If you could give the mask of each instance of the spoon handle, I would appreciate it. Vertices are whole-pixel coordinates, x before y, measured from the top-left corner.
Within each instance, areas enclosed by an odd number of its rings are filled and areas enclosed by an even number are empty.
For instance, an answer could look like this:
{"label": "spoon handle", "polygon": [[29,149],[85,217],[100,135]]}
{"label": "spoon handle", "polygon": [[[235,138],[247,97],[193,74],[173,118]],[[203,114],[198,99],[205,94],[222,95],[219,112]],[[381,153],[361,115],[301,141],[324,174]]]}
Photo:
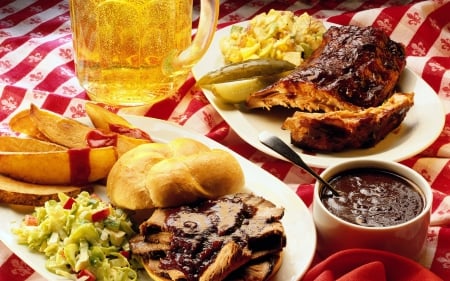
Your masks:
{"label": "spoon handle", "polygon": [[283,141],[279,137],[274,136],[267,132],[262,132],[259,136],[260,142],[278,153],[284,157],[305,170],[318,180],[332,192],[334,196],[339,196],[339,194],[329,183],[324,180],[312,169],[304,162],[302,158]]}

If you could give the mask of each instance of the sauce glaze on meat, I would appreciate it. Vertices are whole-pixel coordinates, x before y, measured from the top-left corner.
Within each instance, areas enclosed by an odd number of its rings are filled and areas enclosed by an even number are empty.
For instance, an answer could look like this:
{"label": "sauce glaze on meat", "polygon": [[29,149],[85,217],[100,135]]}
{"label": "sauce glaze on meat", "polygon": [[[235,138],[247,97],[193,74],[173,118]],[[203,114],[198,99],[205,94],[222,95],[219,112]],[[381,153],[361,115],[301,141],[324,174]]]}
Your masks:
{"label": "sauce glaze on meat", "polygon": [[[187,205],[175,208],[156,209],[150,218],[140,225],[140,234],[131,240],[131,249],[133,254],[141,256],[154,272],[170,280],[210,280],[202,275],[212,267],[223,269],[211,274],[211,280],[226,280],[225,277],[246,264],[266,256],[279,253],[286,246],[286,238],[283,227],[280,221],[284,214],[284,209],[277,207],[269,201],[249,193],[238,193],[224,196],[214,200],[207,200],[191,205]],[[222,249],[233,249],[224,256]],[[168,277],[176,271],[177,278]]]}
{"label": "sauce glaze on meat", "polygon": [[393,91],[399,75],[403,70],[406,64],[404,47],[400,44],[393,41],[380,29],[370,27],[362,28],[354,26],[344,26],[342,27],[331,27],[324,36],[323,48],[315,53],[313,57],[305,67],[294,73],[289,79],[296,81],[308,81],[327,91],[334,92],[348,102],[365,108],[380,105]]}
{"label": "sauce glaze on meat", "polygon": [[383,30],[374,27],[342,26],[329,28],[325,34],[321,45],[305,63],[301,65],[290,74],[264,89],[250,95],[246,103],[249,108],[269,108],[273,106],[281,106],[295,108],[305,111],[321,111],[326,112],[340,110],[350,110],[354,111],[382,104],[393,92],[400,76],[406,65],[405,49],[402,44],[391,40]]}

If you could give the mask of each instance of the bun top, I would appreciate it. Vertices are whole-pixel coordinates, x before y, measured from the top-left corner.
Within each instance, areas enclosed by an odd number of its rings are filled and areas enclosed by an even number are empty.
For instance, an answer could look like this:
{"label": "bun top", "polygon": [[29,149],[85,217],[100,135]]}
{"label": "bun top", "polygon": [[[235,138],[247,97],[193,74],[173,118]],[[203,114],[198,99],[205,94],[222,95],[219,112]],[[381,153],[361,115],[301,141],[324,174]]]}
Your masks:
{"label": "bun top", "polygon": [[245,182],[243,171],[239,163],[229,152],[218,149],[211,149],[205,145],[195,140],[187,138],[177,138],[168,143],[149,143],[140,145],[130,150],[121,156],[110,171],[107,181],[107,194],[112,204],[118,207],[134,210],[147,209],[158,207],[172,207],[191,203],[201,199],[212,199],[241,190]]}

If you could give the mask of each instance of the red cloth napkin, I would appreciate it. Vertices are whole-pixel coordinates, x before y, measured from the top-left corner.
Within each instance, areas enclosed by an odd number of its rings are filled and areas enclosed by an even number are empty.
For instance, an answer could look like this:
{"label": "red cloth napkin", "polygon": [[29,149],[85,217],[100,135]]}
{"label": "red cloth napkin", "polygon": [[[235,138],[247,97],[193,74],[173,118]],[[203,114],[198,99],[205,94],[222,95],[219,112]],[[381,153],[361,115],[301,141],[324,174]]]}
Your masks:
{"label": "red cloth napkin", "polygon": [[442,281],[442,279],[420,264],[399,255],[384,251],[365,249],[349,249],[333,254],[310,269],[303,278],[302,281],[399,281]]}

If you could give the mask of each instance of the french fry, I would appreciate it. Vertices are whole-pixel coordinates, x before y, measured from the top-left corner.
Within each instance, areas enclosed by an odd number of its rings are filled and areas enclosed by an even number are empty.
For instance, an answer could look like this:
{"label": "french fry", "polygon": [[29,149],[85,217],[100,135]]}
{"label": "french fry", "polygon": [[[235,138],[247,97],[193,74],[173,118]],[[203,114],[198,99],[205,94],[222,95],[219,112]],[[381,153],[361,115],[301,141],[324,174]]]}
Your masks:
{"label": "french fry", "polygon": [[[122,117],[96,104],[92,103],[88,103],[84,106],[86,107],[86,112],[91,121],[95,127],[102,130],[116,133],[125,136],[136,139],[148,140],[145,142],[152,142],[151,137],[145,132],[134,126]],[[129,144],[131,141],[124,140],[125,144]]]}
{"label": "french fry", "polygon": [[96,104],[87,102],[85,105],[86,113],[95,127],[99,129],[104,129],[102,130],[110,131],[110,125],[113,124],[119,125],[128,128],[133,128],[134,126],[127,121],[127,120],[116,114]]}
{"label": "french fry", "polygon": [[[28,135],[29,138],[22,137],[0,136],[0,202],[14,204],[33,205],[32,200],[41,203],[55,197],[58,191],[54,187],[59,187],[63,191],[79,193],[79,186],[105,179],[114,164],[121,155],[131,149],[142,144],[151,142],[150,137],[121,117],[95,104],[89,104],[86,108],[90,115],[92,122],[96,127],[92,127],[80,122],[37,107],[32,104],[29,110],[21,111],[11,119],[10,126],[12,130]],[[2,188],[3,182],[6,187]]]}
{"label": "french fry", "polygon": [[86,137],[87,134],[94,129],[76,120],[64,117],[55,113],[45,110],[39,108],[33,104],[30,105],[30,117],[40,132],[44,135],[52,142],[71,148],[81,148],[87,146]]}
{"label": "french fry", "polygon": [[[91,105],[89,111],[96,121],[92,123],[97,123],[100,127],[93,128],[75,120],[61,116],[51,112],[37,108],[35,105],[31,105],[30,111],[32,119],[44,135],[53,142],[71,148],[76,148],[85,147],[90,145],[89,135],[95,130],[100,130],[97,136],[106,133],[112,134],[116,136],[116,142],[112,144],[117,148],[119,156],[130,149],[141,144],[150,142],[150,138],[133,137],[140,136],[145,133],[139,130],[132,127],[125,119],[97,105]],[[124,133],[111,131],[111,125],[118,126],[123,129]],[[119,123],[107,123],[116,121]],[[135,129],[139,131],[136,134]]]}
{"label": "french fry", "polygon": [[30,116],[30,111],[31,110],[28,109],[21,111],[13,116],[9,122],[9,124],[8,124],[12,131],[19,133],[21,133],[40,140],[48,141],[48,138],[44,135],[42,133],[38,128]]}
{"label": "french fry", "polygon": [[70,149],[65,151],[37,152],[0,152],[0,174],[6,175],[17,180],[38,184],[48,184],[63,185],[84,184],[88,182],[94,182],[106,177],[117,159],[117,153],[115,147],[110,147],[94,148]]}
{"label": "french fry", "polygon": [[53,143],[45,141],[42,141],[38,139],[28,138],[23,138],[7,136],[0,136],[0,151],[7,152],[7,151],[12,152],[41,152],[56,151],[67,150],[67,148],[63,146]]}
{"label": "french fry", "polygon": [[134,138],[119,134],[118,137],[116,146],[118,155],[119,157],[131,149],[142,144],[149,143],[151,142],[149,140]]}
{"label": "french fry", "polygon": [[58,198],[57,194],[61,192],[71,196],[75,196],[83,190],[88,190],[89,187],[70,186],[50,185],[43,185],[33,184],[15,180],[6,176],[0,175],[0,203],[7,204],[11,204],[31,206],[42,206],[47,201],[52,199],[57,200]]}

